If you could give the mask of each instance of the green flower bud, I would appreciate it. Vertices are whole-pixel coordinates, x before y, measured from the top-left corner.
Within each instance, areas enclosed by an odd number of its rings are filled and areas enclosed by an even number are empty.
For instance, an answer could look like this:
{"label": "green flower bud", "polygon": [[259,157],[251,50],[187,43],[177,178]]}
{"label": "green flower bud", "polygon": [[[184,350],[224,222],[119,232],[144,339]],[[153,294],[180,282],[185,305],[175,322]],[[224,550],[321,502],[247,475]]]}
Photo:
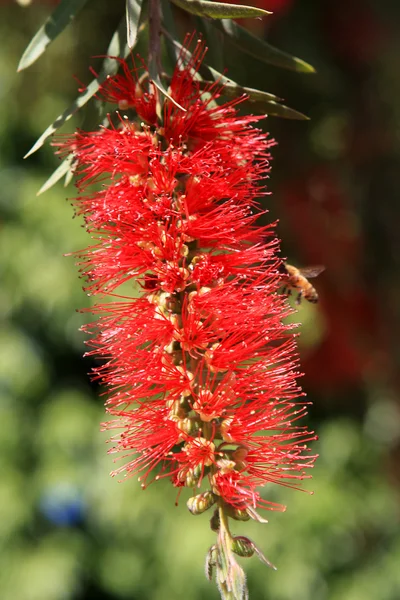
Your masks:
{"label": "green flower bud", "polygon": [[183,482],[186,487],[195,487],[198,483],[202,474],[202,465],[200,464],[194,468],[190,469],[189,468],[183,469],[179,471],[177,477],[179,481]]}
{"label": "green flower bud", "polygon": [[216,498],[214,494],[210,491],[205,492],[197,495],[188,499],[187,506],[190,512],[195,515],[203,513],[207,510],[216,502]]}
{"label": "green flower bud", "polygon": [[233,518],[235,520],[242,521],[246,521],[250,520],[250,516],[247,511],[247,510],[235,508],[231,506],[227,505],[226,511],[229,517]]}
{"label": "green flower bud", "polygon": [[240,556],[245,557],[249,557],[253,556],[255,552],[254,543],[250,539],[243,536],[233,537],[232,544],[232,548],[233,552]]}

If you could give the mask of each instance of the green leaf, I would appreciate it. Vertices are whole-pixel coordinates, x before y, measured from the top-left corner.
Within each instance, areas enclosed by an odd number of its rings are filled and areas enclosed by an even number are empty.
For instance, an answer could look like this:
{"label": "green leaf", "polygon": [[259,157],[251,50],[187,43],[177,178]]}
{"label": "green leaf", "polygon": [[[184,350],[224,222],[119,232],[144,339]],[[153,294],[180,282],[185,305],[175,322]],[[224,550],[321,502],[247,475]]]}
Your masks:
{"label": "green leaf", "polygon": [[140,18],[143,2],[143,0],[126,0],[126,15],[127,37],[127,41],[129,48],[133,48],[135,44],[139,25]]}
{"label": "green leaf", "polygon": [[[259,90],[242,86],[233,80],[228,78],[211,67],[203,63],[200,67],[199,71],[205,78],[220,82],[223,87],[221,94],[231,97],[237,97],[245,94],[245,95],[249,96],[249,100],[254,102],[259,101],[263,102],[267,101],[280,101],[280,98],[276,95]],[[209,85],[212,81],[203,81],[202,85],[206,84]]]}
{"label": "green leaf", "polygon": [[171,0],[175,5],[192,14],[202,17],[207,17],[215,19],[226,19],[249,18],[254,18],[266,16],[272,14],[271,12],[255,7],[202,0]]}
{"label": "green leaf", "polygon": [[242,95],[246,95],[248,101],[252,103],[252,111],[254,112],[267,114],[273,116],[296,120],[310,120],[306,115],[280,103],[280,99],[275,95],[256,89],[241,86],[235,82],[231,81],[229,83],[225,83],[221,93],[229,97],[237,97]]}
{"label": "green leaf", "polygon": [[311,120],[306,115],[287,106],[275,101],[265,100],[267,101],[257,101],[252,104],[252,112],[278,117],[295,120]]}
{"label": "green leaf", "polygon": [[32,64],[43,54],[47,47],[66,27],[83,7],[88,0],[61,0],[60,3],[36,34],[27,47],[21,59],[17,70],[21,71]]}
{"label": "green leaf", "polygon": [[159,75],[155,60],[149,60],[149,78],[161,93],[166,97],[176,106],[184,112],[187,110],[179,104],[168,92],[162,83]]}
{"label": "green leaf", "polygon": [[228,37],[231,42],[240,49],[263,62],[279,67],[305,73],[314,73],[315,69],[311,65],[300,59],[282,51],[272,46],[263,40],[253,35],[245,29],[236,23],[229,20],[224,19],[222,20],[213,22],[214,26],[223,31]]}
{"label": "green leaf", "polygon": [[96,94],[102,84],[108,76],[113,75],[117,72],[120,64],[118,59],[113,57],[125,58],[129,54],[129,50],[126,40],[126,21],[124,17],[113,36],[107,51],[108,56],[104,60],[99,76],[88,85],[85,90],[44,132],[25,156],[26,158],[38,150],[43,145],[47,138],[60,128],[66,122]]}
{"label": "green leaf", "polygon": [[65,175],[65,187],[69,184],[72,178],[73,174],[73,165],[74,157],[72,154],[65,158],[62,162],[58,167],[48,179],[42,186],[36,195],[38,196],[43,193],[49,189],[54,185]]}
{"label": "green leaf", "polygon": [[[252,111],[262,114],[296,120],[309,120],[308,116],[280,103],[280,99],[275,95],[259,90],[241,86],[235,82],[224,78],[226,82],[221,90],[221,94],[230,97],[237,97],[245,95],[248,96],[246,100],[252,103]],[[204,80],[200,82],[200,88],[206,88],[214,82]],[[211,70],[211,67],[204,65],[206,69]]]}
{"label": "green leaf", "polygon": [[105,79],[105,77],[99,77],[91,82],[86,88],[85,92],[78,97],[62,114],[58,116],[56,120],[48,127],[24,157],[27,158],[35,152],[41,147],[42,147],[47,138],[57,131],[65,123],[81,108],[88,102],[99,89],[100,85]]}

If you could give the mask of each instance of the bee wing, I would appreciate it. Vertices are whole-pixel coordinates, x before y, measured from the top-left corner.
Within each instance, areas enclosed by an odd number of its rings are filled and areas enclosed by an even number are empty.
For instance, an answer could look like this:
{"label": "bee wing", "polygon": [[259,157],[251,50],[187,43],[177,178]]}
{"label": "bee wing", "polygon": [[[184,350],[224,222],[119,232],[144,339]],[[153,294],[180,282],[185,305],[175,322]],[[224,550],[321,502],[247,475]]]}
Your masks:
{"label": "bee wing", "polygon": [[311,266],[299,269],[300,274],[307,278],[308,279],[316,277],[322,272],[325,270],[325,266],[319,265],[314,265],[316,266]]}

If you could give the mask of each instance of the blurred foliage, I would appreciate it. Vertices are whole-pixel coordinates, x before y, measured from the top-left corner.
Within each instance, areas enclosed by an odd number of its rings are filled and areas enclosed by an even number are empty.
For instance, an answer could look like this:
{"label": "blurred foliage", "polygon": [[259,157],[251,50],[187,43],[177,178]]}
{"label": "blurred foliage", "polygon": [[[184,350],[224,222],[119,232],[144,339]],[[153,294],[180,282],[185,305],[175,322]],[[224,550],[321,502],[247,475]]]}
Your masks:
{"label": "blurred foliage", "polygon": [[[270,524],[238,523],[238,533],[249,533],[279,570],[273,573],[254,559],[246,561],[252,598],[268,600],[397,600],[400,596],[399,458],[400,422],[397,370],[398,347],[399,247],[399,113],[398,102],[399,39],[393,26],[400,13],[398,1],[358,0],[352,3],[311,0],[285,1],[257,2],[277,12],[268,22],[268,40],[315,64],[319,73],[311,77],[262,68],[253,61],[239,62],[234,50],[227,48],[228,72],[244,85],[263,77],[267,87],[312,117],[311,123],[268,120],[267,125],[278,140],[271,183],[274,196],[267,201],[273,217],[279,216],[283,250],[296,264],[324,263],[328,270],[316,281],[322,302],[316,307],[303,303],[297,316],[302,324],[301,348],[305,387],[314,403],[309,414],[321,440],[314,446],[320,457],[308,487],[315,495],[283,489],[267,490],[289,506],[286,514],[268,514]],[[92,361],[81,357],[85,347],[78,329],[87,317],[75,310],[89,305],[71,258],[62,255],[86,246],[89,240],[64,197],[75,195],[72,185],[65,191],[59,185],[37,199],[35,193],[57,164],[48,146],[23,163],[22,157],[47,125],[77,95],[72,73],[80,80],[89,81],[88,57],[104,51],[120,17],[123,2],[109,3],[83,9],[81,17],[24,75],[15,75],[19,56],[50,10],[50,1],[23,8],[10,2],[2,7],[1,35],[4,51],[0,57],[0,92],[3,108],[0,114],[1,315],[0,332],[0,446],[3,465],[0,481],[0,595],[2,600],[115,600],[119,599],[170,600],[218,598],[218,592],[205,580],[201,567],[206,551],[214,540],[206,514],[194,518],[186,509],[183,497],[176,509],[175,492],[163,481],[142,492],[137,481],[119,483],[107,475],[114,468],[98,424],[105,418],[99,390],[87,380]],[[254,23],[262,36],[262,22]]]}

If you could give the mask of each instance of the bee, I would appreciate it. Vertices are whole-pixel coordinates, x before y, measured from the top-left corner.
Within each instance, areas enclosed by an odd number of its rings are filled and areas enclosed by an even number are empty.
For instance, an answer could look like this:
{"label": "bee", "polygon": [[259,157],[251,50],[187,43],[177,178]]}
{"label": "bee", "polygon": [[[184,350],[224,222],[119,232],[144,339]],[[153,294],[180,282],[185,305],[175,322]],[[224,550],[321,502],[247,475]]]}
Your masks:
{"label": "bee", "polygon": [[286,280],[283,292],[289,295],[291,294],[291,290],[298,292],[296,303],[300,305],[302,297],[303,298],[312,303],[318,303],[318,294],[315,288],[308,280],[308,279],[316,277],[326,268],[323,266],[314,266],[306,267],[301,269],[287,263],[283,263],[283,268],[286,276]]}

